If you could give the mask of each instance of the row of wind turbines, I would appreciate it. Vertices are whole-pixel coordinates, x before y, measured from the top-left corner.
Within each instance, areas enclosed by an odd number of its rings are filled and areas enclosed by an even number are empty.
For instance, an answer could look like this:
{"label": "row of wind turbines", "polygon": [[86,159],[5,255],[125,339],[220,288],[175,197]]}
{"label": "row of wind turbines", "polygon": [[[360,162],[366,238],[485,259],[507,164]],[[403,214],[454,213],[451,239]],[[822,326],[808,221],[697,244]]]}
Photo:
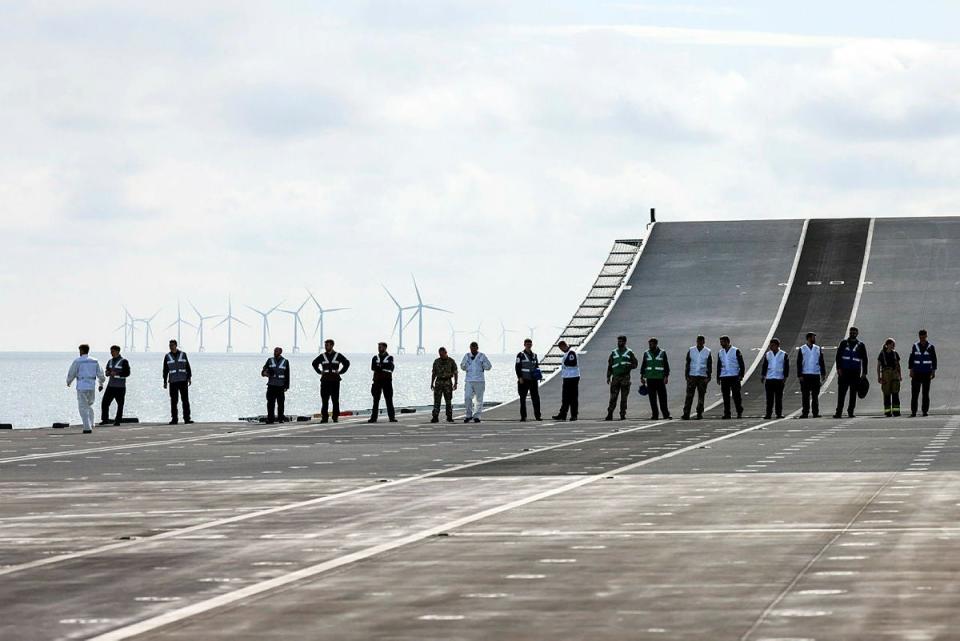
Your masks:
{"label": "row of wind turbines", "polygon": [[[318,339],[318,351],[322,349],[325,338],[325,315],[350,309],[346,307],[323,307],[312,291],[306,289],[307,296],[299,306],[293,309],[281,308],[283,301],[271,307],[262,309],[249,305],[243,305],[260,317],[261,333],[261,353],[269,352],[270,318],[273,313],[287,314],[291,318],[293,334],[291,353],[301,352],[300,338],[308,335],[301,316],[304,309],[311,301],[316,308],[317,322],[312,335]],[[227,314],[205,314],[191,301],[187,301],[194,315],[193,321],[184,317],[181,301],[177,301],[177,312],[175,320],[163,329],[176,328],[176,339],[181,345],[185,326],[194,330],[198,341],[197,351],[206,352],[205,333],[209,322],[219,319],[212,329],[226,325],[227,333],[226,353],[233,353],[233,323],[249,327],[248,323],[233,314],[232,296],[228,296]],[[453,314],[450,310],[424,302],[416,279],[412,276],[417,303],[410,305],[402,305],[386,286],[381,285],[397,310],[391,338],[398,337],[395,353],[405,354],[404,332],[413,322],[417,321],[417,337],[416,354],[424,354],[424,319],[427,311]],[[159,310],[149,317],[134,316],[124,305],[123,310],[123,323],[114,330],[124,330],[123,348],[130,353],[137,350],[138,331],[143,338],[143,352],[149,352],[151,340],[156,339],[151,325],[159,314]],[[457,336],[469,335],[479,342],[485,336],[480,325],[474,330],[457,330],[449,320],[451,350],[457,354]],[[502,352],[506,352],[507,336],[519,332],[506,328],[501,320],[500,340]],[[536,328],[530,327],[530,337]]]}

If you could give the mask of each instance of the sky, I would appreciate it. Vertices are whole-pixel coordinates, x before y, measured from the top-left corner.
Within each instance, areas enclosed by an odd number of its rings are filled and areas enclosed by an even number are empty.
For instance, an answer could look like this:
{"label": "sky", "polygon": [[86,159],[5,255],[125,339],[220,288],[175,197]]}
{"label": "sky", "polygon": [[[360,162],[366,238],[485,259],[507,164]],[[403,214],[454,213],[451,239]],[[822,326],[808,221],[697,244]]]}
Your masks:
{"label": "sky", "polygon": [[[856,216],[960,215],[960,3],[944,2],[614,1],[448,1],[106,2],[87,0],[0,3],[0,302],[0,351],[72,351],[80,341],[101,349],[122,339],[122,308],[154,320],[155,343],[163,349],[180,299],[187,319],[191,301],[205,314],[223,314],[232,295],[235,314],[251,325],[234,329],[237,351],[259,350],[259,320],[244,306],[298,308],[310,288],[324,306],[351,308],[327,318],[327,332],[348,352],[373,351],[378,340],[390,341],[395,312],[382,284],[405,304],[414,304],[413,274],[427,302],[452,310],[425,318],[426,347],[450,343],[450,329],[482,328],[485,351],[500,352],[500,323],[511,329],[508,348],[514,351],[533,325],[541,352],[578,307],[615,239],[643,237],[651,206],[663,221]],[[291,317],[274,315],[270,344],[291,345]],[[222,350],[227,339],[223,328],[205,333],[208,350]],[[303,320],[311,334],[316,320],[308,305]],[[192,332],[183,341],[187,351],[197,348]],[[404,339],[415,343],[414,323]]]}

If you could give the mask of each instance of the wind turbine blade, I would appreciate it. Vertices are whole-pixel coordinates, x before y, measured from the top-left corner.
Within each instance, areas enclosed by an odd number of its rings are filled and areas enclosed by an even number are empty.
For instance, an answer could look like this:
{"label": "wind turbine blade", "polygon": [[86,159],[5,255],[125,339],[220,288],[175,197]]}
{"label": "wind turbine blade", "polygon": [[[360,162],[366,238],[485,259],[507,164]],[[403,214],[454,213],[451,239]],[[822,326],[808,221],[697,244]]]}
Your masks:
{"label": "wind turbine blade", "polygon": [[397,331],[401,321],[401,317],[399,313],[397,316],[392,330],[391,337],[392,339],[397,333]]}
{"label": "wind turbine blade", "polygon": [[405,323],[404,328],[405,329],[414,321],[421,312],[418,309],[418,311],[411,315],[411,316],[407,322]]}
{"label": "wind turbine blade", "polygon": [[329,313],[346,310],[348,310],[351,308],[333,308],[329,309],[325,309],[324,311],[325,313]]}
{"label": "wind turbine blade", "polygon": [[256,313],[262,315],[264,315],[264,312],[253,307],[245,304],[244,306],[245,306]]}
{"label": "wind turbine blade", "polygon": [[276,310],[282,305],[284,301],[282,301],[276,305],[267,312],[267,314],[269,314]]}
{"label": "wind turbine blade", "polygon": [[397,300],[392,294],[385,286],[386,285],[381,284],[381,285],[385,291],[394,303],[399,309],[402,309],[402,307]]}
{"label": "wind turbine blade", "polygon": [[229,316],[231,317],[228,318],[232,318],[235,321],[245,326],[249,326],[249,324],[236,317]]}
{"label": "wind turbine blade", "polygon": [[416,295],[418,300],[418,304],[422,305],[422,300],[420,292],[415,278],[413,274],[411,274],[411,278],[412,278],[415,289]]}
{"label": "wind turbine blade", "polygon": [[296,312],[299,313],[308,302],[310,302],[310,298],[308,298],[297,308]]}
{"label": "wind turbine blade", "polygon": [[178,320],[177,322],[176,320],[170,324],[163,329],[169,329],[177,324]]}
{"label": "wind turbine blade", "polygon": [[228,321],[231,317],[227,316],[225,318],[218,323],[212,327],[215,329],[219,327]]}
{"label": "wind turbine blade", "polygon": [[422,305],[423,308],[442,312],[447,313],[453,313],[452,311],[434,306],[428,305]]}
{"label": "wind turbine blade", "polygon": [[197,316],[202,318],[202,315],[197,308],[192,302],[188,300],[188,304],[189,304],[196,314]]}

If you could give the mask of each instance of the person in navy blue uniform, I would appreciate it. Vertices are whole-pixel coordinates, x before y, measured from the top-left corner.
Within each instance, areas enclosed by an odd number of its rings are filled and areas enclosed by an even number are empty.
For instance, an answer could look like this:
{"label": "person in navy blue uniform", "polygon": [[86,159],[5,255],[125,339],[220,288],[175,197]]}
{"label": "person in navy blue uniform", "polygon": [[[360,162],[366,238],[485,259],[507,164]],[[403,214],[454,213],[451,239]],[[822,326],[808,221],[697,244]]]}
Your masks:
{"label": "person in navy blue uniform", "polygon": [[918,342],[913,345],[909,359],[909,373],[911,380],[911,417],[916,417],[918,409],[918,401],[922,391],[922,415],[927,416],[929,411],[930,403],[929,391],[931,382],[936,376],[937,364],[937,357],[934,345],[927,340],[927,332],[924,328],[918,332]]}
{"label": "person in navy blue uniform", "polygon": [[858,328],[852,326],[849,331],[849,337],[839,343],[836,356],[836,368],[838,375],[838,401],[834,419],[842,418],[845,397],[849,391],[849,401],[847,407],[847,416],[853,419],[857,398],[857,391],[860,387],[862,379],[866,377],[868,372],[868,359],[866,347],[858,338],[859,332]]}

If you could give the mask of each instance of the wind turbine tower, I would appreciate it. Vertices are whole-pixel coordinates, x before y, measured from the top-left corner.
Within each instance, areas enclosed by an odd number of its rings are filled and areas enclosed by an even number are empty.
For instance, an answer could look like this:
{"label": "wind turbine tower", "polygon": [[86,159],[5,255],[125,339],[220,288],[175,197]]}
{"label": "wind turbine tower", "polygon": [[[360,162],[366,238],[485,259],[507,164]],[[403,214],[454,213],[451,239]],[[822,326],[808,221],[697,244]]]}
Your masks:
{"label": "wind turbine tower", "polygon": [[314,336],[319,335],[319,344],[318,351],[323,351],[323,344],[325,339],[324,314],[350,309],[348,308],[323,308],[310,290],[307,290],[310,297],[316,306],[318,313],[318,321],[314,332]]}
{"label": "wind turbine tower", "polygon": [[412,322],[415,317],[418,321],[418,337],[417,354],[424,354],[425,350],[423,343],[423,328],[424,310],[426,309],[448,313],[453,313],[448,310],[427,304],[424,304],[415,278],[411,275],[415,289],[417,300],[417,304],[411,308],[416,310],[408,322],[408,324]]}
{"label": "wind turbine tower", "polygon": [[227,353],[233,353],[232,336],[232,322],[235,321],[245,326],[249,325],[232,314],[232,297],[228,295],[228,314],[213,328],[215,329],[226,323],[228,332],[228,341],[226,349]]}
{"label": "wind turbine tower", "polygon": [[516,333],[516,330],[506,328],[501,318],[500,322],[501,328],[500,339],[501,337],[501,353],[507,354],[506,341],[507,334],[512,333]]}
{"label": "wind turbine tower", "polygon": [[306,331],[300,318],[300,313],[304,307],[312,299],[308,298],[295,310],[289,310],[283,309],[277,310],[283,313],[290,314],[293,319],[293,336],[292,353],[299,353],[300,349],[298,340],[299,336],[299,330],[302,329],[305,336],[306,336]]}
{"label": "wind turbine tower", "polygon": [[249,309],[260,315],[262,319],[262,340],[261,353],[267,353],[268,349],[267,340],[269,336],[269,321],[268,319],[270,314],[277,310],[282,302],[265,311],[260,310],[248,305],[246,305]]}
{"label": "wind turbine tower", "polygon": [[124,332],[123,347],[124,352],[128,351],[128,347],[132,352],[132,335],[131,326],[132,328],[131,316],[125,307],[122,308],[124,312],[122,325],[117,327],[114,331],[118,331],[122,328]]}
{"label": "wind turbine tower", "polygon": [[191,302],[189,303],[198,317],[198,325],[197,325],[199,340],[198,352],[205,352],[204,335],[204,322],[210,319],[217,318],[219,315],[210,315],[206,316],[202,315],[195,305]]}

